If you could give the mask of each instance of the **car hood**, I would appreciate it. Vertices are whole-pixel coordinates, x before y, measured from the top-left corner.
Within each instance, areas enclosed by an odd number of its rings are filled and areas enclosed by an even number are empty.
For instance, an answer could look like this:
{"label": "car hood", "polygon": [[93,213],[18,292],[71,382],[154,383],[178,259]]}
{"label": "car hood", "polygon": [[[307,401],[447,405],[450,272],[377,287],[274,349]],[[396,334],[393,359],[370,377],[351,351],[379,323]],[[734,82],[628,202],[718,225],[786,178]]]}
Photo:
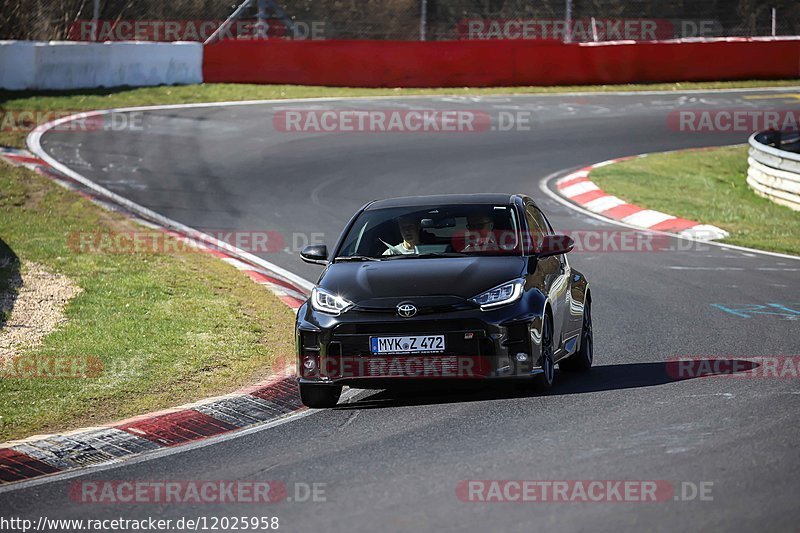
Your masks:
{"label": "car hood", "polygon": [[337,263],[329,265],[318,286],[345,297],[357,305],[371,307],[390,307],[405,299],[433,298],[446,300],[453,304],[455,300],[462,301],[500,284],[521,276],[528,265],[526,257],[475,257],[408,259],[396,259],[377,262]]}

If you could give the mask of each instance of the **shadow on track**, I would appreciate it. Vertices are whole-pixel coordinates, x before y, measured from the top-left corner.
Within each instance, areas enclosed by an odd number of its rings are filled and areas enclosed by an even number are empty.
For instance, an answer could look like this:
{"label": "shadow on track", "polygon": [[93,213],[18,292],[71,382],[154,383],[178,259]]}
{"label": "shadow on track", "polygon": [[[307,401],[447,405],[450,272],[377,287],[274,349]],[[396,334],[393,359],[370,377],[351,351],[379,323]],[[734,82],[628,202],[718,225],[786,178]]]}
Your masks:
{"label": "shadow on track", "polygon": [[544,394],[535,393],[526,381],[484,382],[458,382],[452,383],[410,382],[373,394],[362,400],[340,405],[333,409],[342,410],[365,409],[484,401],[541,396],[567,395],[657,386],[695,378],[728,375],[735,372],[725,371],[714,371],[713,367],[734,368],[739,372],[745,372],[760,366],[752,361],[714,359],[697,363],[708,363],[695,375],[683,377],[676,376],[674,362],[656,362],[604,365],[594,367],[587,374],[575,374],[560,372],[552,389]]}

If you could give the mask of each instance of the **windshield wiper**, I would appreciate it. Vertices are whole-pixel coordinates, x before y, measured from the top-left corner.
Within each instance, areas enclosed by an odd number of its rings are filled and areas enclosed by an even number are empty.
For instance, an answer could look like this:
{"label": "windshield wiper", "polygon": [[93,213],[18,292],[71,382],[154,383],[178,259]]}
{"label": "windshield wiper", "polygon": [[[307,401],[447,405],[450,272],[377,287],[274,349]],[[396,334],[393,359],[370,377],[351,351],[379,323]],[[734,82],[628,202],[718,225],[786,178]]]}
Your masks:
{"label": "windshield wiper", "polygon": [[352,256],[342,256],[334,258],[334,262],[349,262],[370,261],[380,261],[382,258],[378,258],[360,255],[356,255]]}
{"label": "windshield wiper", "polygon": [[391,255],[385,257],[384,259],[407,259],[430,258],[441,258],[466,257],[470,256],[470,254],[458,252],[428,252],[430,253],[413,254]]}

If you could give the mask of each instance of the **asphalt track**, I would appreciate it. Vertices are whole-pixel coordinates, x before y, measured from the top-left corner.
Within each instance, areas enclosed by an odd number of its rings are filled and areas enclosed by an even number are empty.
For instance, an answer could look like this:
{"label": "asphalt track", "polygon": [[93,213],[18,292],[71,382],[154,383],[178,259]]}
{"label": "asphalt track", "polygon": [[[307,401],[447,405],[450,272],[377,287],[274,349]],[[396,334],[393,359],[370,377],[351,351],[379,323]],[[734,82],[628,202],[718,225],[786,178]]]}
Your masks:
{"label": "asphalt track", "polygon": [[[800,379],[708,377],[674,381],[663,362],[678,355],[741,357],[800,354],[800,304],[800,261],[715,247],[688,246],[686,241],[669,239],[671,251],[574,253],[570,263],[588,275],[594,296],[596,366],[589,376],[557,375],[554,391],[544,396],[502,387],[452,391],[364,392],[338,409],[321,411],[272,428],[158,458],[0,494],[2,509],[16,516],[92,518],[211,515],[279,516],[284,531],[441,530],[447,531],[616,530],[796,530],[800,525],[800,451]],[[648,152],[745,142],[746,134],[676,132],[668,126],[667,115],[675,109],[797,109],[798,101],[784,97],[752,99],[746,97],[797,92],[785,89],[772,92],[739,92],[388,99],[157,110],[144,113],[143,131],[46,133],[43,148],[66,165],[115,192],[189,226],[210,230],[275,230],[284,235],[321,233],[330,245],[352,212],[368,200],[390,196],[460,192],[521,192],[535,196],[557,229],[619,231],[620,227],[581,214],[544,195],[539,186],[547,176],[611,158]],[[255,505],[78,505],[68,498],[68,488],[77,480],[174,480],[246,479],[325,484],[326,502]],[[284,133],[274,130],[272,116],[277,109],[447,109],[534,112],[531,129],[474,133]],[[675,484],[713,482],[713,501],[670,501],[654,503],[465,503],[456,497],[457,482],[472,479],[577,480],[667,480]],[[313,281],[320,269],[301,263],[295,250],[260,255]],[[712,304],[734,306],[782,304],[762,314],[725,312]]]}

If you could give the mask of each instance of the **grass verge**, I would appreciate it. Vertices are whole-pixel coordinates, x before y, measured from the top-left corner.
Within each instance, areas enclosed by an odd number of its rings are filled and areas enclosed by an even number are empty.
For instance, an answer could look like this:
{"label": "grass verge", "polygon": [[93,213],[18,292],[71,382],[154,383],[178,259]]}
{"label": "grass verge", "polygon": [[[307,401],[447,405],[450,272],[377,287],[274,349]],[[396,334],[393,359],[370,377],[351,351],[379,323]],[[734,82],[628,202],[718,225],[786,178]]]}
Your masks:
{"label": "grass verge", "polygon": [[0,238],[21,259],[23,279],[28,260],[69,277],[84,289],[66,308],[67,323],[44,338],[42,345],[21,355],[49,358],[99,357],[104,368],[98,377],[74,379],[0,378],[0,441],[111,421],[237,389],[267,376],[276,358],[293,354],[293,313],[273,295],[225,263],[207,254],[192,252],[156,253],[80,253],[68,239],[76,232],[112,232],[143,231],[142,227],[116,214],[108,212],[31,171],[0,163]]}
{"label": "grass verge", "polygon": [[629,160],[592,171],[591,178],[600,188],[633,204],[723,228],[729,232],[731,236],[721,242],[771,251],[800,255],[800,213],[756,195],[746,183],[747,169],[747,145],[701,150],[693,150],[651,155],[644,158]]}
{"label": "grass verge", "polygon": [[[225,84],[203,84],[183,86],[168,86],[137,88],[121,88],[68,91],[0,91],[0,111],[57,111],[66,112],[134,106],[223,101],[325,97],[434,95],[547,94],[573,92],[649,91],[655,90],[672,91],[704,89],[720,89],[800,86],[800,80],[750,80],[730,82],[687,82],[683,83],[545,87],[541,86],[480,88],[408,89],[379,89],[281,85]],[[9,128],[4,126],[0,131],[0,145],[24,147],[25,132]],[[22,131],[36,124],[20,124]]]}

